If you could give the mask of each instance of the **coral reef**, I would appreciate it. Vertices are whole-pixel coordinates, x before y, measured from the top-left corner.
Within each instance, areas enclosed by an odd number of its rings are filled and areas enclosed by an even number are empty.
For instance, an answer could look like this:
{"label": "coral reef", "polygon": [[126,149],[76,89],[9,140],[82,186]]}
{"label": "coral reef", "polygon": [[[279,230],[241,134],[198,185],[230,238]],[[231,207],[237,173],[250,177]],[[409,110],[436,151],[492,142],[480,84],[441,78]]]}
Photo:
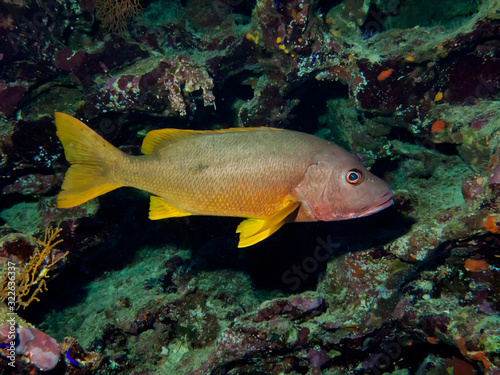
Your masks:
{"label": "coral reef", "polygon": [[[29,306],[31,302],[41,300],[36,296],[40,293],[47,290],[47,284],[46,279],[49,278],[49,272],[60,266],[69,252],[61,253],[54,249],[62,240],[56,240],[59,234],[60,229],[47,228],[43,240],[38,240],[38,245],[33,251],[28,261],[23,264],[17,264],[9,259],[6,266],[7,271],[3,280],[0,281],[0,301],[6,302],[9,307],[25,307]],[[11,294],[14,298],[10,298]]]}
{"label": "coral reef", "polygon": [[[325,0],[250,1],[230,0],[77,1],[71,0],[32,1],[14,0],[0,3],[0,275],[3,289],[0,307],[0,369],[8,374],[157,374],[496,374],[500,373],[500,55],[500,6],[497,1]],[[55,201],[67,167],[53,121],[53,111],[64,112],[85,120],[95,131],[127,153],[138,154],[145,132],[166,127],[202,130],[236,127],[270,126],[307,132],[337,143],[358,156],[373,173],[385,179],[394,191],[395,206],[374,216],[336,223],[291,224],[254,248],[237,252],[232,218],[190,217],[155,222],[147,220],[147,195],[125,188],[71,209],[57,209]],[[9,305],[8,282],[14,280],[17,301]]]}

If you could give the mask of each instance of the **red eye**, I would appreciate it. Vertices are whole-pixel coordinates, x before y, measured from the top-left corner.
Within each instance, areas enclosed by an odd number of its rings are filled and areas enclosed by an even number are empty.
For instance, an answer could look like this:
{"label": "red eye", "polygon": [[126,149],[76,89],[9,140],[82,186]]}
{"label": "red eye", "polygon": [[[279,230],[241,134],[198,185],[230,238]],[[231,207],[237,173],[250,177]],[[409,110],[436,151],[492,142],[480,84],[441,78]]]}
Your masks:
{"label": "red eye", "polygon": [[362,172],[357,169],[353,169],[349,171],[348,171],[345,178],[348,183],[353,184],[353,185],[358,184],[362,181],[363,177]]}

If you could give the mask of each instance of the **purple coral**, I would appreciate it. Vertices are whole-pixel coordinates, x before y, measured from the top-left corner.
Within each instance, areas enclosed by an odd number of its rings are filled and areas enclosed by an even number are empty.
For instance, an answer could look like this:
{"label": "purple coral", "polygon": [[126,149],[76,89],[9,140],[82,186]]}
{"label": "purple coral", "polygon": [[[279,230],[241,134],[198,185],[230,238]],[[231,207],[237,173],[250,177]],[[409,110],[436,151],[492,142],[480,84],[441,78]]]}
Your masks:
{"label": "purple coral", "polygon": [[18,104],[26,92],[26,87],[15,84],[5,84],[0,82],[0,108],[2,113],[6,116],[10,116],[16,109]]}
{"label": "purple coral", "polygon": [[100,113],[100,107],[105,107],[123,110],[144,110],[174,114],[186,116],[188,107],[194,109],[195,105],[191,96],[194,91],[202,90],[201,96],[205,106],[214,105],[215,98],[212,92],[213,81],[205,67],[196,66],[185,56],[174,61],[161,60],[156,67],[141,75],[125,74],[109,78],[99,90],[88,97],[85,104],[80,109],[88,118],[89,113]]}
{"label": "purple coral", "polygon": [[[51,337],[47,334],[31,327],[19,327],[17,330],[17,339],[20,341],[16,348],[16,353],[27,356],[32,363],[41,370],[46,371],[54,369],[59,361],[60,357],[60,347],[56,340]],[[5,341],[8,336],[10,326],[5,326],[0,328],[0,334]]]}
{"label": "purple coral", "polygon": [[491,184],[500,184],[500,163],[493,168],[492,173],[492,174],[489,181],[490,181]]}
{"label": "purple coral", "polygon": [[86,61],[87,57],[85,52],[80,50],[74,51],[66,47],[62,49],[55,52],[55,66],[64,71],[75,71],[80,68],[81,65]]}
{"label": "purple coral", "polygon": [[330,358],[327,352],[323,349],[313,349],[308,352],[307,357],[312,369],[312,373],[313,375],[317,375],[321,374],[321,368],[326,364],[327,364],[330,359]]}

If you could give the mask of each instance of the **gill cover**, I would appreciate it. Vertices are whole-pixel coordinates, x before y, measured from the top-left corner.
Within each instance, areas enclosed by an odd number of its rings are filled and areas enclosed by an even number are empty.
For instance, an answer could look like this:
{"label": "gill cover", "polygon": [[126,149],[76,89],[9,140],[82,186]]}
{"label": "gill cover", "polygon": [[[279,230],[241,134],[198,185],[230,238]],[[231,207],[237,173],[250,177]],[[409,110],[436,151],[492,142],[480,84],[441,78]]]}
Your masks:
{"label": "gill cover", "polygon": [[324,220],[322,212],[322,208],[326,206],[328,201],[327,192],[327,186],[331,175],[335,169],[332,163],[326,155],[318,155],[312,159],[318,159],[313,163],[307,169],[303,179],[297,186],[295,189],[295,193],[301,202],[303,210],[312,218],[319,220]]}

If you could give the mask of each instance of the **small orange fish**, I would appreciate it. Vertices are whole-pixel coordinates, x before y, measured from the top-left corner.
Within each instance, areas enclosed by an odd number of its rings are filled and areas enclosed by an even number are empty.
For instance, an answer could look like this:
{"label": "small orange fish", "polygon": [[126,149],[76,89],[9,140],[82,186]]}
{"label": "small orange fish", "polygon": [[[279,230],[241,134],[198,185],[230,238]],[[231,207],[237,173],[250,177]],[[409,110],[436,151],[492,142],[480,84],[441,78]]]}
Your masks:
{"label": "small orange fish", "polygon": [[472,259],[467,259],[465,262],[464,266],[468,271],[473,272],[482,272],[488,269],[489,265],[486,261],[482,260]]}
{"label": "small orange fish", "polygon": [[377,77],[378,81],[383,81],[387,79],[387,78],[391,76],[395,69],[391,68],[381,72]]}
{"label": "small orange fish", "polygon": [[327,221],[342,220],[370,215],[393,204],[391,191],[385,182],[371,174],[357,159],[340,147],[320,138],[300,132],[270,128],[239,128],[210,131],[201,131],[170,129],[155,130],[147,133],[142,146],[143,156],[129,156],[113,146],[79,120],[62,113],[55,113],[57,133],[64,148],[67,160],[71,163],[58,196],[58,208],[73,207],[122,186],[132,186],[152,193],[149,216],[152,220],[193,215],[233,216],[247,218],[236,229],[240,234],[239,247],[250,246],[270,236],[286,222]]}
{"label": "small orange fish", "polygon": [[487,220],[483,223],[483,227],[487,230],[492,233],[498,233],[500,230],[500,229],[495,222],[495,219],[498,217],[495,215],[490,215],[485,219]]}
{"label": "small orange fish", "polygon": [[442,120],[438,120],[434,122],[431,127],[431,131],[435,133],[441,132],[445,127],[445,122]]}

